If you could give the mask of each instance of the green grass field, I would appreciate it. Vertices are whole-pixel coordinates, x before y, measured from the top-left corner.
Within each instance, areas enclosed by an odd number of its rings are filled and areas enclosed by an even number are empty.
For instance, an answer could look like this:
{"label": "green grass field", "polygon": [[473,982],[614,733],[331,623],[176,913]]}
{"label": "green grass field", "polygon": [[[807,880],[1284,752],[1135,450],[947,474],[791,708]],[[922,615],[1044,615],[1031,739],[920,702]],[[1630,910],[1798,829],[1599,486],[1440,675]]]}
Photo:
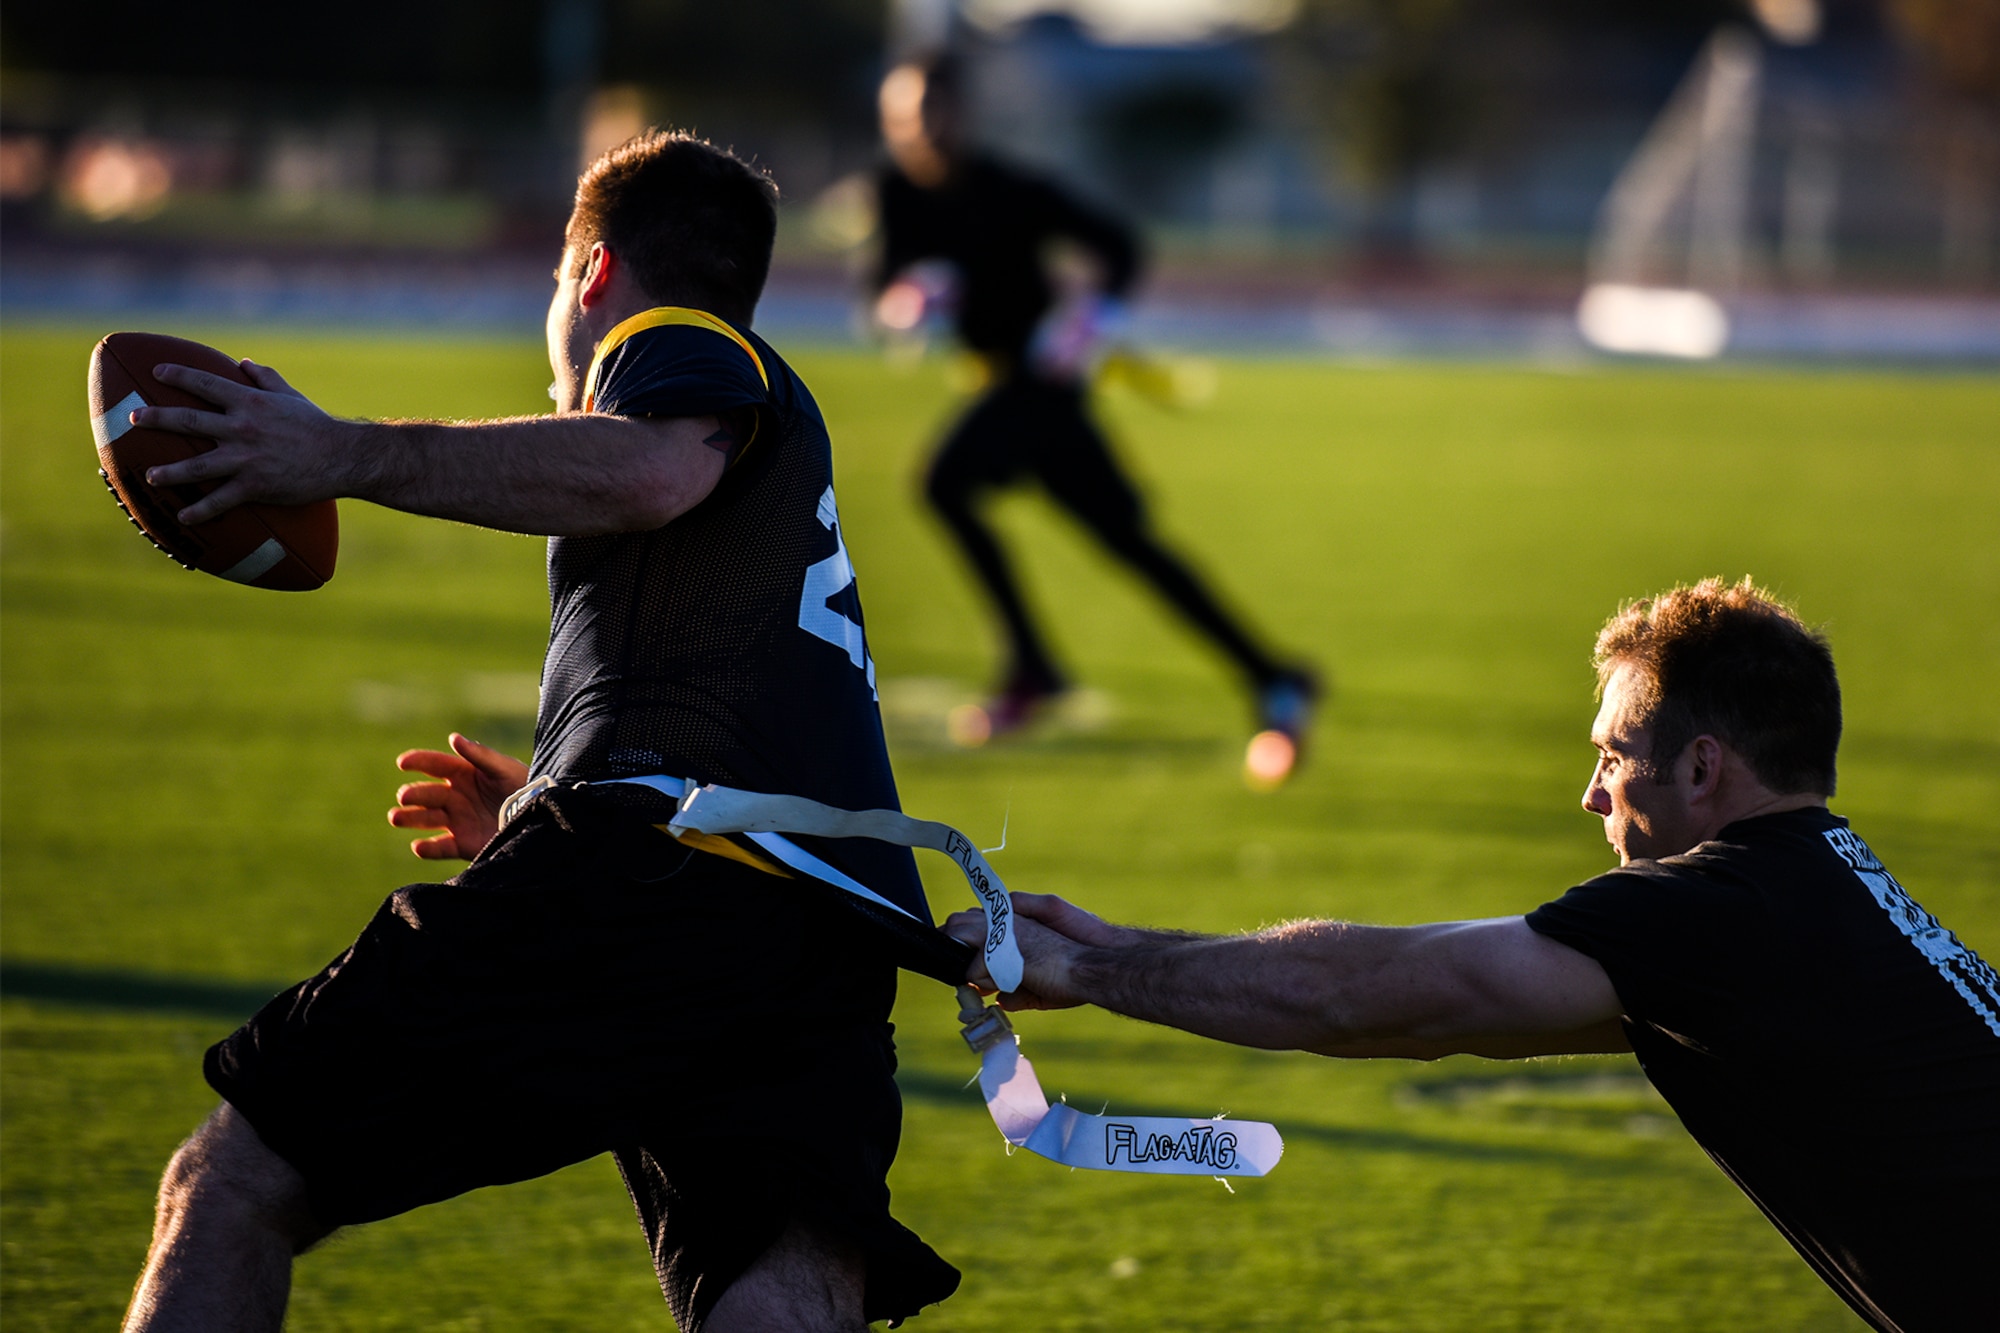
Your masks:
{"label": "green grass field", "polygon": [[[1305,773],[1277,795],[1250,795],[1237,778],[1246,709],[1221,666],[1034,500],[1011,501],[1003,514],[1074,671],[1100,694],[1090,717],[975,753],[942,743],[941,710],[984,682],[994,645],[953,556],[913,501],[920,451],[952,406],[939,366],[899,375],[867,355],[799,354],[835,429],[843,517],[863,588],[906,807],[1008,847],[994,862],[1014,887],[1063,893],[1116,918],[1224,930],[1313,913],[1392,923],[1521,912],[1609,864],[1598,826],[1576,806],[1589,766],[1590,636],[1621,600],[1704,574],[1754,574],[1830,627],[1847,694],[1841,809],[1918,897],[1987,957],[2000,959],[2000,381],[1973,377],[1226,363],[1215,403],[1182,416],[1118,398],[1107,409],[1163,525],[1274,638],[1325,663],[1339,683]],[[0,1308],[13,1331],[111,1326],[145,1251],[156,1172],[211,1105],[198,1054],[271,992],[331,958],[392,886],[427,876],[384,820],[395,752],[460,729],[523,747],[545,623],[540,544],[346,504],[340,575],[315,595],[257,593],[175,569],[129,530],[94,474],[82,390],[93,330],[12,329],[0,345],[4,883],[0,1020]],[[1094,1013],[1029,1015],[1019,1025],[1045,1085],[1082,1105],[1273,1119],[1290,1145],[1271,1178],[1240,1183],[1090,1175],[1004,1152],[977,1099],[946,991],[910,978],[898,1012],[909,1117],[894,1186],[899,1215],[966,1271],[961,1293],[911,1326],[922,1330],[1067,1329],[1635,1330],[1860,1327],[1690,1141],[1626,1059],[1358,1064],[1235,1050]],[[604,1159],[341,1236],[298,1265],[291,1328],[437,1330],[670,1328],[612,1164]],[[481,416],[539,410],[547,374],[537,345],[204,330],[185,332],[273,363],[335,412]],[[940,913],[970,900],[940,857],[924,868]]]}

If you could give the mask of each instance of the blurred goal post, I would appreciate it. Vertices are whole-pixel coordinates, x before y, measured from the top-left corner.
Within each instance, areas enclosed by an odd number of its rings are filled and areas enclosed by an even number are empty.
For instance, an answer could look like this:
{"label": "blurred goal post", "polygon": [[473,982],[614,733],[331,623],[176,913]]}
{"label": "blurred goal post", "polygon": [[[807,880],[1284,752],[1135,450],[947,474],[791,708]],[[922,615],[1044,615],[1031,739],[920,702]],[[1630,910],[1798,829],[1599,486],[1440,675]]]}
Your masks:
{"label": "blurred goal post", "polygon": [[1730,325],[1726,304],[1741,282],[1748,247],[1749,199],[1762,75],[1762,53],[1756,35],[1730,24],[1712,33],[1689,71],[1614,182],[1600,212],[1589,259],[1587,286],[1578,308],[1579,329],[1588,342],[1607,351],[1704,359],[1718,356],[1729,343]]}

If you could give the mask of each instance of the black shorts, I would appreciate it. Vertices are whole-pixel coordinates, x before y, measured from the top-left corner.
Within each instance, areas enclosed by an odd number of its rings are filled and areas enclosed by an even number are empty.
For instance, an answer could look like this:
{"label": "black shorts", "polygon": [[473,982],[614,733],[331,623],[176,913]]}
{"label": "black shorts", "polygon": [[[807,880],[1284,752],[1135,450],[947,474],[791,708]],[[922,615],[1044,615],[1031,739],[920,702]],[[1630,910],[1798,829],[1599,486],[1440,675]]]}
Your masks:
{"label": "black shorts", "polygon": [[953,427],[930,466],[925,488],[935,503],[963,503],[981,490],[1005,488],[1027,477],[1039,481],[1050,497],[1089,528],[1107,532],[1141,527],[1146,520],[1143,501],[1110,452],[1109,444],[1089,416],[1084,390],[1078,385],[1054,382],[1023,374],[1003,380],[976,401]]}
{"label": "black shorts", "polygon": [[960,1275],[889,1214],[886,1175],[897,1149],[901,1112],[889,1018],[897,977],[877,934],[817,882],[781,879],[684,846],[582,788],[548,792],[528,807],[467,870],[446,883],[409,885],[389,897],[352,947],[317,976],[280,995],[206,1055],[206,1078],[305,1179],[314,1217],[328,1228],[380,1219],[476,1188],[538,1176],[607,1151],[615,1153],[648,1236],[663,1290],[683,1330],[698,1330],[718,1297],[797,1218],[858,1242],[867,1257],[867,1318],[899,1320],[954,1291]]}

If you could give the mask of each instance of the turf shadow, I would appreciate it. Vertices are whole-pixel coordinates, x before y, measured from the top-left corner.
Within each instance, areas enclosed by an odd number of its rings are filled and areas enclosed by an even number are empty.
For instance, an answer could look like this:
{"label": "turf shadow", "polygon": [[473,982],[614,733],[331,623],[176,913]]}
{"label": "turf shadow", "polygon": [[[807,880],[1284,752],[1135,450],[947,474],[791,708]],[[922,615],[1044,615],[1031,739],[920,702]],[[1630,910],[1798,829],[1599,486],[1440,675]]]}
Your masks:
{"label": "turf shadow", "polygon": [[0,997],[93,1008],[181,1014],[241,1020],[250,1016],[289,983],[235,983],[173,976],[121,968],[100,968],[58,963],[0,959]]}

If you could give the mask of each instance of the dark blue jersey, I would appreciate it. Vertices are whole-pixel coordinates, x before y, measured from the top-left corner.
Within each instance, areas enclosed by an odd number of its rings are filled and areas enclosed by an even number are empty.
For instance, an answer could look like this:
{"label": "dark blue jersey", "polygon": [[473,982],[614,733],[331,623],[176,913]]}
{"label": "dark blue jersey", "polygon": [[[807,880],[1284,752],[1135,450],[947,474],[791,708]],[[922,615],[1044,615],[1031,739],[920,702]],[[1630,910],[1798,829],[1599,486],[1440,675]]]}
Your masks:
{"label": "dark blue jersey", "polygon": [[[605,339],[587,382],[589,410],[628,416],[678,417],[754,409],[758,427],[705,500],[658,530],[550,540],[548,559],[552,620],[532,772],[565,783],[657,774],[803,797],[846,809],[900,808],[884,740],[860,602],[836,510],[829,436],[812,394],[777,354],[755,335],[701,312],[667,307],[626,320]],[[815,853],[925,921],[930,918],[910,851],[868,839],[800,840]]]}

